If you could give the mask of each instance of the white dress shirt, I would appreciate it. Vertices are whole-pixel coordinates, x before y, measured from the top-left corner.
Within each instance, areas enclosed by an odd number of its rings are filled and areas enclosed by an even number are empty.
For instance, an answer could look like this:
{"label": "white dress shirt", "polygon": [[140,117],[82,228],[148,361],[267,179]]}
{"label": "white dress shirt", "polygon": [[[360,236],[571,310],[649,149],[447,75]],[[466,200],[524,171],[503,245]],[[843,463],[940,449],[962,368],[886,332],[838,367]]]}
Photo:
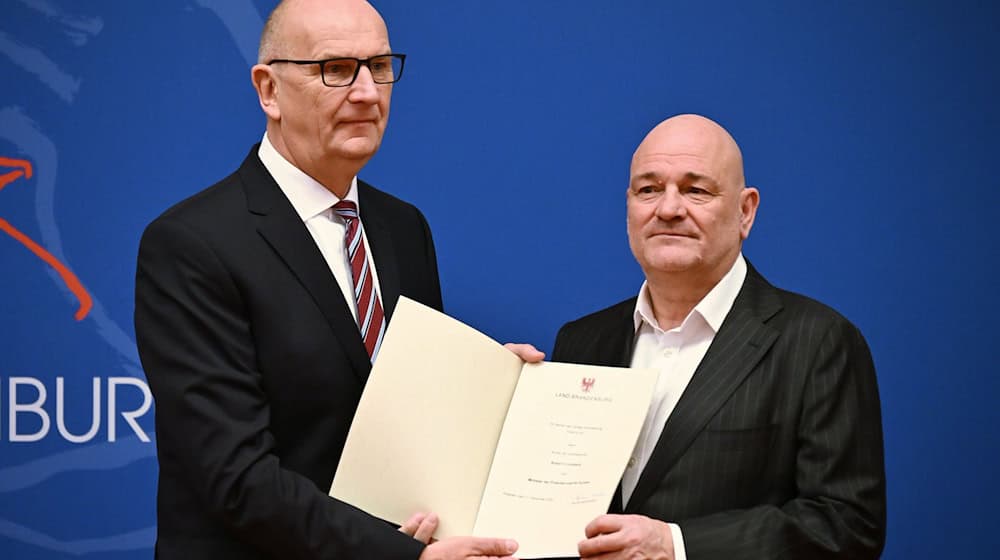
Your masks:
{"label": "white dress shirt", "polygon": [[[347,229],[346,222],[331,208],[341,199],[283,157],[272,145],[265,134],[258,151],[259,158],[290,202],[310,233],[341,289],[344,298],[356,321],[358,317],[352,274],[345,243]],[[377,294],[381,301],[380,286],[371,248],[362,224],[362,238]],[[357,204],[360,217],[361,208],[358,199],[357,178],[353,177],[345,199]]]}
{"label": "white dress shirt", "polygon": [[[634,313],[636,335],[631,367],[657,369],[659,373],[647,415],[631,457],[622,478],[623,503],[627,504],[648,461],[668,419],[730,310],[746,278],[747,266],[741,253],[729,271],[695,307],[678,327],[665,331],[661,329],[654,315],[647,285],[645,281],[640,289]],[[676,560],[686,560],[682,534],[678,525],[671,524]]]}

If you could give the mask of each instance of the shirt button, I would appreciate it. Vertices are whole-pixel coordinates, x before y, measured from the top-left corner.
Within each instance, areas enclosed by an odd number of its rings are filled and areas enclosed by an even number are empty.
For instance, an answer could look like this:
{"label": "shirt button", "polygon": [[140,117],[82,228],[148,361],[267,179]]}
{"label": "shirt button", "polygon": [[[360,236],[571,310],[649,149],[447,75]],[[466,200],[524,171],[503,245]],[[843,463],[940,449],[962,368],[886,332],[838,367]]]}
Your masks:
{"label": "shirt button", "polygon": [[669,357],[673,355],[674,353],[674,349],[670,348],[668,348],[663,350],[663,354],[665,357]]}

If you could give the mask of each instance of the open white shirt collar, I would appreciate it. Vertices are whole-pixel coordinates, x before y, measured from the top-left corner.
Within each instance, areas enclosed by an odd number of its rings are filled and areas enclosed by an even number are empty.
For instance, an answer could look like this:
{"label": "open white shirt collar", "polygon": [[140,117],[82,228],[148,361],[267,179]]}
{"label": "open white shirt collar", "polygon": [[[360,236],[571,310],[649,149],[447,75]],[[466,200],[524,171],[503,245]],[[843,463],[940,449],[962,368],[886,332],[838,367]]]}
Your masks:
{"label": "open white shirt collar", "polygon": [[[726,316],[729,312],[745,280],[747,273],[747,264],[741,252],[730,269],[723,277],[695,307],[684,320],[682,327],[696,314],[702,318],[711,328],[714,332],[718,332]],[[661,331],[652,309],[647,282],[644,281],[640,289],[633,316],[635,329],[637,332],[644,321],[656,330]]]}

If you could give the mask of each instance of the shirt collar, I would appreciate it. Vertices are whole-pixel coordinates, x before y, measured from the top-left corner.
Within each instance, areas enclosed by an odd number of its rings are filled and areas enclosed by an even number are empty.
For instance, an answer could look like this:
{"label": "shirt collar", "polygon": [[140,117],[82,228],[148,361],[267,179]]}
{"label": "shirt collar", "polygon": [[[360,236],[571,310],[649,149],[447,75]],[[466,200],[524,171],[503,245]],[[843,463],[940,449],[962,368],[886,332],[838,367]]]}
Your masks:
{"label": "shirt collar", "polygon": [[[713,331],[717,333],[727,315],[731,309],[747,275],[747,264],[741,252],[731,268],[715,286],[702,299],[689,314],[682,323],[682,327],[687,323],[693,315],[699,315]],[[652,309],[647,282],[644,281],[640,289],[633,315],[635,331],[638,331],[644,321],[655,329],[660,329]]]}
{"label": "shirt collar", "polygon": [[[303,222],[321,214],[329,214],[331,207],[343,199],[339,198],[321,184],[291,163],[274,148],[265,133],[258,150],[258,156],[279,187],[288,199]],[[357,184],[357,177],[355,176],[344,199],[351,201],[358,205]]]}

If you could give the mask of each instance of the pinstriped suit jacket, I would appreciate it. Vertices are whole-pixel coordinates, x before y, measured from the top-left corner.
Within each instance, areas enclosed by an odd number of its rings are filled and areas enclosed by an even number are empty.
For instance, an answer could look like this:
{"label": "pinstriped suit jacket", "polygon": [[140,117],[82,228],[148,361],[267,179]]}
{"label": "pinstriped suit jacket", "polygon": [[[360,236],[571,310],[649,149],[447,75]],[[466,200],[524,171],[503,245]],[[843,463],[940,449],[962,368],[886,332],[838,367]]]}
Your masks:
{"label": "pinstriped suit jacket", "polygon": [[[879,398],[871,354],[859,331],[837,312],[811,299],[775,288],[751,267],[731,310],[668,421],[624,512],[676,523],[681,527],[689,560],[718,559],[824,558],[877,559],[884,545],[886,517],[883,448]],[[629,366],[632,356],[634,333],[634,298],[564,325],[557,336],[552,360],[600,365]],[[611,506],[612,513],[622,513],[620,492]]]}

